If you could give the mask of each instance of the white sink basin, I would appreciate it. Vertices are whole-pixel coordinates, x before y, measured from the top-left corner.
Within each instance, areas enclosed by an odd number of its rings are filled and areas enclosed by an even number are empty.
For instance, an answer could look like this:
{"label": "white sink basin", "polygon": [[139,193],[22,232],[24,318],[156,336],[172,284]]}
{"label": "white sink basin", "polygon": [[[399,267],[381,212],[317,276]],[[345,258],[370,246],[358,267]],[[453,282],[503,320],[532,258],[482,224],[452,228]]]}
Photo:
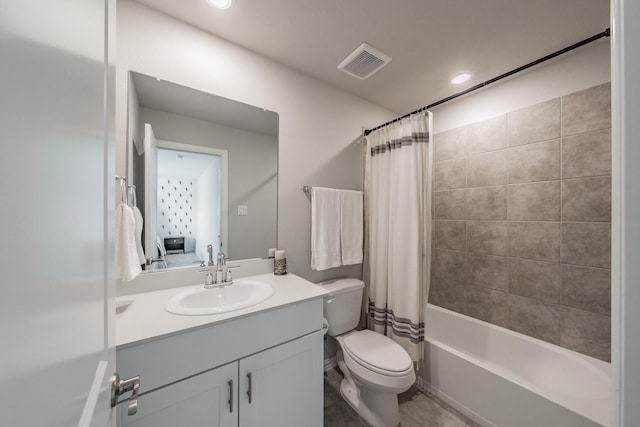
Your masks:
{"label": "white sink basin", "polygon": [[176,295],[169,300],[165,306],[166,310],[171,313],[181,315],[206,315],[224,313],[241,309],[257,304],[266,300],[272,296],[275,292],[274,288],[267,283],[253,280],[246,280],[238,279],[233,284],[220,287],[206,289],[203,287],[189,290]]}

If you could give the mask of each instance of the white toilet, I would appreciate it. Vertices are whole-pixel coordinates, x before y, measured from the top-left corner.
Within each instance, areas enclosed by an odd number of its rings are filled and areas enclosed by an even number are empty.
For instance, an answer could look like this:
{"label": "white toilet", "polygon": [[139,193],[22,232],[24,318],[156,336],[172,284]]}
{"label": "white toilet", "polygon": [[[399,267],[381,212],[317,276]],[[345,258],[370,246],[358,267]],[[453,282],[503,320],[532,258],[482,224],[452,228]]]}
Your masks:
{"label": "white toilet", "polygon": [[328,335],[336,338],[339,345],[337,354],[338,364],[344,375],[341,385],[341,393],[343,397],[365,421],[375,427],[396,427],[399,423],[399,416],[397,395],[409,389],[416,379],[411,358],[401,346],[386,336],[369,330],[356,331],[359,322],[364,282],[357,279],[346,278],[318,283],[331,293],[324,298],[324,315],[328,322]]}

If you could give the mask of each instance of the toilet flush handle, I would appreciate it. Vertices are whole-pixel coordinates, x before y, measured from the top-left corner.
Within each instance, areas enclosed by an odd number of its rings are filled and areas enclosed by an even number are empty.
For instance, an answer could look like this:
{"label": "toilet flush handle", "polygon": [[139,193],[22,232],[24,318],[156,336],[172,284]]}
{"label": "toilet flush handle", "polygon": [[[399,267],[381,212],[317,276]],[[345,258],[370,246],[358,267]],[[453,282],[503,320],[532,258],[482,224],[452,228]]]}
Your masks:
{"label": "toilet flush handle", "polygon": [[333,302],[335,298],[335,296],[331,296],[333,297],[328,297],[324,299],[327,304],[329,304],[333,303]]}

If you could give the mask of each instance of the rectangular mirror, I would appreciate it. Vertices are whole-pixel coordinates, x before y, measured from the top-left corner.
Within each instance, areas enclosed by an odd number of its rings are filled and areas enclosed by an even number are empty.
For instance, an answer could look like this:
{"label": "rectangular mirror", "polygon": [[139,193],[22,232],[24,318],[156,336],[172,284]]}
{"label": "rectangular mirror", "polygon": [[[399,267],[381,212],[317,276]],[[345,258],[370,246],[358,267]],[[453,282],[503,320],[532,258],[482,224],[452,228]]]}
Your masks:
{"label": "rectangular mirror", "polygon": [[277,246],[278,117],[276,113],[131,71],[129,75],[128,89],[127,170],[131,181],[135,186],[136,202],[144,217],[143,245],[146,257],[156,260],[144,268],[150,270],[199,266],[222,251],[229,260],[264,258],[269,248]]}

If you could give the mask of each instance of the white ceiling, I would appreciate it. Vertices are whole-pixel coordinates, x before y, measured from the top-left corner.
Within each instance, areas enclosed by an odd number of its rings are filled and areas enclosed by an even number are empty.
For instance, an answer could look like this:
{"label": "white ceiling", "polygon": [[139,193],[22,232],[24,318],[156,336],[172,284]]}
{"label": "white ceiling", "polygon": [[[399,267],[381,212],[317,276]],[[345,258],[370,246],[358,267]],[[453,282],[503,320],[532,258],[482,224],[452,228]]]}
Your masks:
{"label": "white ceiling", "polygon": [[[227,10],[214,9],[204,0],[137,0],[140,2],[292,68],[399,113],[411,111],[503,73],[600,32],[609,26],[609,2],[605,0],[302,0],[238,0]],[[367,80],[361,81],[338,70],[337,65],[362,42],[367,42],[393,58],[391,62]],[[454,87],[447,81],[461,70],[474,74],[469,82]]]}
{"label": "white ceiling", "polygon": [[157,152],[158,177],[164,177],[188,179],[196,180],[203,172],[215,162],[219,162],[219,158],[213,155],[159,148]]}

